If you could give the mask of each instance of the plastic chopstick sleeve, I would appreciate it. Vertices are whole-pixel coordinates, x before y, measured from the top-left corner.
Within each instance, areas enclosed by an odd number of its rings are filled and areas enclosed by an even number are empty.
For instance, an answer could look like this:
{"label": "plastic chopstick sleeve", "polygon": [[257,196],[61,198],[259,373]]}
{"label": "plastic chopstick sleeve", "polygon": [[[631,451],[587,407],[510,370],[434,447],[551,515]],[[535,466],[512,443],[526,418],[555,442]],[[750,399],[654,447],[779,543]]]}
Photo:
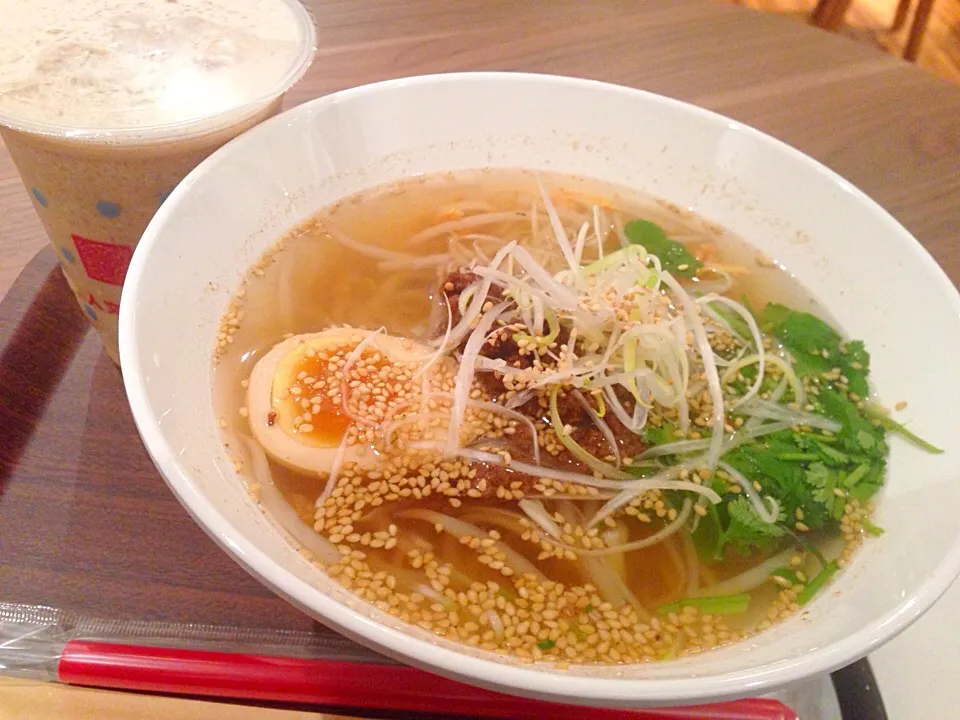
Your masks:
{"label": "plastic chopstick sleeve", "polygon": [[780,702],[770,699],[753,699],[684,708],[649,710],[589,709],[515,697],[466,685],[410,667],[166,648],[80,640],[67,642],[58,665],[58,680],[69,684],[139,691],[368,709],[440,714],[465,714],[475,718],[521,720],[581,720],[587,711],[591,720],[794,720],[797,716]]}

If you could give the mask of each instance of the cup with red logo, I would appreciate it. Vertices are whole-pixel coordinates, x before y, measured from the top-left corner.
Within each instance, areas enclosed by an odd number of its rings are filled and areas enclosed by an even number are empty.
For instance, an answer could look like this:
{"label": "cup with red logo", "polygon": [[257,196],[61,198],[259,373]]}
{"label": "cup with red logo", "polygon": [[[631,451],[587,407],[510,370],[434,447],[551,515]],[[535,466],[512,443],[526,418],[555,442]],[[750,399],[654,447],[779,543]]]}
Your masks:
{"label": "cup with red logo", "polygon": [[0,136],[13,158],[82,311],[99,334],[108,355],[118,364],[118,314],[124,277],[136,245],[154,213],[177,184],[209,154],[239,134],[279,111],[284,92],[303,75],[313,58],[315,33],[311,18],[297,0],[178,0],[88,0],[82,4],[63,0],[0,0]]}

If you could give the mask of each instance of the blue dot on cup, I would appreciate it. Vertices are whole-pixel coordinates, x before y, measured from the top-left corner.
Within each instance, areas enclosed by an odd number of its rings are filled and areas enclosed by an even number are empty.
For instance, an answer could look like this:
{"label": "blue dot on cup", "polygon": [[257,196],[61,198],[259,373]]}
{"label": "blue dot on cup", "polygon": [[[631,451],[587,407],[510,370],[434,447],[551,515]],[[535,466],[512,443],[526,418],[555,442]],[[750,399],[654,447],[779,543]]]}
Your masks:
{"label": "blue dot on cup", "polygon": [[30,190],[33,196],[39,204],[43,207],[47,207],[47,201],[43,193],[37,188],[35,187]]}
{"label": "blue dot on cup", "polygon": [[163,204],[171,194],[174,191],[171,189],[161,193],[159,197],[159,204]]}
{"label": "blue dot on cup", "polygon": [[118,217],[121,212],[120,208],[117,204],[107,201],[99,201],[96,206],[97,211],[103,216],[112,219]]}
{"label": "blue dot on cup", "polygon": [[75,258],[73,254],[66,248],[60,248],[60,253],[67,262],[71,263],[75,262]]}
{"label": "blue dot on cup", "polygon": [[89,304],[85,304],[84,307],[85,310],[90,319],[95,321],[97,319],[97,315],[95,311]]}

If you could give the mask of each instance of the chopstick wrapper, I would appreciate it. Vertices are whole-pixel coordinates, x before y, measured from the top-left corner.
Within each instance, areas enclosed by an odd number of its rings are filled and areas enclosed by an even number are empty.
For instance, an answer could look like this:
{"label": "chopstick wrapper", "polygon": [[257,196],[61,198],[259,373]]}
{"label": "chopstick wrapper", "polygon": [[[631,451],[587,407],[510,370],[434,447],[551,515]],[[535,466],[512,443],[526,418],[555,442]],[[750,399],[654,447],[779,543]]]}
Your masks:
{"label": "chopstick wrapper", "polygon": [[630,710],[586,708],[516,697],[478,688],[395,663],[370,653],[370,657],[349,657],[369,653],[348,642],[319,642],[316,635],[286,631],[252,631],[242,628],[101,620],[74,616],[54,608],[0,603],[0,674],[79,685],[148,692],[358,710],[371,717],[380,712],[403,712],[412,719],[420,715],[520,720],[635,720],[796,720],[796,714],[775,699],[757,698],[684,708]]}

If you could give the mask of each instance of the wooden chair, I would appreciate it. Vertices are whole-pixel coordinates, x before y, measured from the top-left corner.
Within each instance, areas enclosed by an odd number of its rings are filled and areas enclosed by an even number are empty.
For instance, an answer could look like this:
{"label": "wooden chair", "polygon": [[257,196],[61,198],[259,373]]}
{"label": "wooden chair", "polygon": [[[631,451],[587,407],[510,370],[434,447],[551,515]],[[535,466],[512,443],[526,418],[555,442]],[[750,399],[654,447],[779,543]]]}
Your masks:
{"label": "wooden chair", "polygon": [[[918,0],[908,37],[903,53],[903,58],[911,62],[916,60],[925,31],[932,11],[934,0]],[[844,17],[853,0],[819,0],[811,16],[810,22],[815,26],[832,31],[836,30],[842,25]],[[899,0],[896,10],[894,22],[891,30],[896,31],[903,27],[910,12],[911,0]]]}

